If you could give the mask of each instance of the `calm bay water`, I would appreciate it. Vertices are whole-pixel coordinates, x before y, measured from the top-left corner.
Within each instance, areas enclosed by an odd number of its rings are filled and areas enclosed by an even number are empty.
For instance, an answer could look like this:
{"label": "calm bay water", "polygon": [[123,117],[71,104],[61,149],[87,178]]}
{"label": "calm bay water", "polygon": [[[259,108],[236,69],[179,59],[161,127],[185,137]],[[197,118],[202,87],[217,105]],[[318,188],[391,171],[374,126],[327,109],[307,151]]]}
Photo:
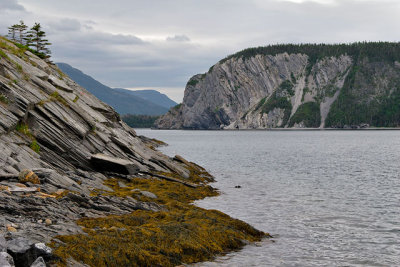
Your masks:
{"label": "calm bay water", "polygon": [[[259,229],[268,232],[274,236],[273,241],[269,240],[246,246],[243,250],[219,257],[213,262],[197,264],[195,266],[400,266],[400,131],[213,131],[137,130],[138,134],[156,138],[167,142],[170,146],[159,149],[170,156],[178,154],[205,167],[218,181],[212,185],[222,191],[220,196],[199,201],[195,204],[208,209],[217,209],[249,223]],[[234,187],[240,185],[240,190]]]}

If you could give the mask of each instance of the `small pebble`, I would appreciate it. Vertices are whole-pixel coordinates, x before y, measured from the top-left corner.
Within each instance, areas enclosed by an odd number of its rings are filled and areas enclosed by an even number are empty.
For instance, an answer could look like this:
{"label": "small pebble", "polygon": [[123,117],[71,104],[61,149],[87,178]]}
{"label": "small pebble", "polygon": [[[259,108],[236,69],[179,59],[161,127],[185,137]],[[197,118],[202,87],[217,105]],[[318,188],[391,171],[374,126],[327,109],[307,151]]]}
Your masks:
{"label": "small pebble", "polygon": [[10,232],[17,232],[17,229],[11,226],[7,226],[7,231]]}
{"label": "small pebble", "polygon": [[52,221],[49,219],[45,219],[45,224],[48,226],[52,224]]}
{"label": "small pebble", "polygon": [[40,224],[44,221],[41,219],[37,221],[39,224]]}
{"label": "small pebble", "polygon": [[19,228],[18,225],[17,225],[13,223],[10,223],[5,226],[7,227],[12,227],[18,229]]}

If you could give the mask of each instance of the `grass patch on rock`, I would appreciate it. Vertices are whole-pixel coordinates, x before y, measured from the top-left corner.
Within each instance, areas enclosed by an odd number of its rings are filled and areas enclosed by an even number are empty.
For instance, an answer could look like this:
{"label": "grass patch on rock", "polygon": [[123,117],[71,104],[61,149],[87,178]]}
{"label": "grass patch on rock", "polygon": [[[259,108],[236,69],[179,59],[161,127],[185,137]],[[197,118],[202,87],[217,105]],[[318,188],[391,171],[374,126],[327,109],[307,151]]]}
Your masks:
{"label": "grass patch on rock", "polygon": [[50,99],[54,101],[57,101],[67,107],[69,107],[69,105],[67,101],[58,93],[60,92],[55,91],[51,94],[50,95]]}
{"label": "grass patch on rock", "polygon": [[40,147],[36,140],[33,140],[30,145],[30,148],[37,153],[41,152],[40,151]]}
{"label": "grass patch on rock", "polygon": [[17,132],[21,133],[30,138],[34,138],[33,137],[27,124],[22,122],[21,122],[17,124],[16,129]]}
{"label": "grass patch on rock", "polygon": [[8,97],[2,94],[0,94],[0,102],[6,104],[7,104],[9,103],[9,99],[7,98]]}

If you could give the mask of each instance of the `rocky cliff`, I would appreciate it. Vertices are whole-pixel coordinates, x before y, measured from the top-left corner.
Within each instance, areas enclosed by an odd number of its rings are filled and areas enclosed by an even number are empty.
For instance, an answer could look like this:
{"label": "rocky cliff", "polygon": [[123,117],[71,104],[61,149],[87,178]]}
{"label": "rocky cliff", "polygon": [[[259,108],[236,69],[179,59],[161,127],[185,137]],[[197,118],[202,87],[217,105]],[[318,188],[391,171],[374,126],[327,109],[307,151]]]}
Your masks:
{"label": "rocky cliff", "polygon": [[[142,262],[154,264],[175,260],[174,256],[164,257],[154,251],[139,250],[133,236],[130,240],[123,240],[114,228],[101,228],[107,239],[114,237],[117,243],[124,247],[135,245],[136,252],[125,253],[122,247],[116,246],[105,248],[110,241],[94,241],[100,228],[89,229],[77,224],[77,220],[84,218],[101,218],[108,215],[123,216],[138,211],[135,218],[125,219],[124,229],[132,232],[145,230],[132,222],[139,219],[144,224],[152,213],[142,218],[140,212],[164,212],[173,210],[179,201],[180,193],[185,194],[187,201],[216,194],[212,189],[203,185],[213,178],[202,168],[179,157],[171,158],[154,149],[160,142],[136,135],[135,131],[122,122],[118,114],[109,106],[100,101],[61,72],[55,65],[45,61],[23,48],[19,48],[6,39],[0,38],[0,235],[0,266],[30,266],[35,260],[41,267],[45,262],[56,261],[74,266],[80,265],[74,258],[94,266],[99,266],[139,262],[138,254]],[[174,192],[164,198],[148,191],[155,183],[161,187],[157,193],[167,195],[167,189],[174,185]],[[173,197],[175,206],[167,206],[168,197]],[[81,248],[86,258],[80,255],[76,248]],[[51,242],[56,254],[46,245]],[[75,242],[68,249],[62,250],[70,244],[68,240]],[[84,247],[89,244],[100,246],[95,248]],[[63,235],[70,238],[61,242]],[[193,257],[192,261],[202,260]],[[154,263],[152,257],[158,259]]]}
{"label": "rocky cliff", "polygon": [[280,45],[248,49],[228,57],[215,64],[207,73],[193,76],[187,84],[183,102],[180,106],[173,108],[156,122],[156,129],[262,129],[282,127],[286,128],[361,127],[373,126],[382,127],[396,127],[400,125],[400,109],[398,104],[400,97],[400,43],[356,43],[347,45]]}

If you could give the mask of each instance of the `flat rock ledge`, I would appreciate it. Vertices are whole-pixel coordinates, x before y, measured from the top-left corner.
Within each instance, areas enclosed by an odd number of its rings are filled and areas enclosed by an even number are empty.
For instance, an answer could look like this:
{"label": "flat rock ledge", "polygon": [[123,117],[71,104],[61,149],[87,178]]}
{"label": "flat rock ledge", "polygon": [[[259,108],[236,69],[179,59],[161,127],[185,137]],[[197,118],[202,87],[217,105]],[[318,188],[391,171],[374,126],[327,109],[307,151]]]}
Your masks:
{"label": "flat rock ledge", "polygon": [[133,175],[138,173],[139,172],[139,168],[131,161],[109,156],[104,154],[99,153],[92,156],[91,157],[91,162],[94,167],[99,171],[113,172],[128,175]]}

